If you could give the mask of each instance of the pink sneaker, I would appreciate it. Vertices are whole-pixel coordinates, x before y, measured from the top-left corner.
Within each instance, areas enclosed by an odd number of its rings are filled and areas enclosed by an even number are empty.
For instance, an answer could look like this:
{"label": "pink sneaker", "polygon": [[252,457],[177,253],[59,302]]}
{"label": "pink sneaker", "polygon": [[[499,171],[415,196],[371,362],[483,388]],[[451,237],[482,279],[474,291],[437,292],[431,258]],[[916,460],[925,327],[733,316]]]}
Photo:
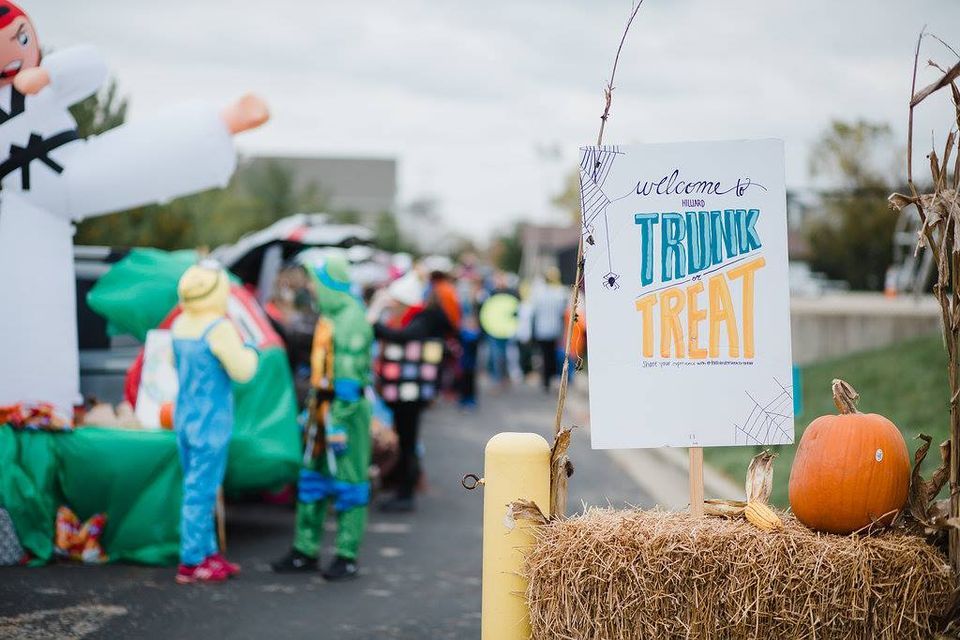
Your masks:
{"label": "pink sneaker", "polygon": [[211,582],[222,582],[227,580],[229,576],[225,569],[212,563],[207,559],[201,564],[191,567],[181,564],[178,569],[175,580],[178,584],[189,584]]}
{"label": "pink sneaker", "polygon": [[218,569],[226,573],[228,577],[234,577],[240,574],[241,570],[241,566],[239,564],[228,561],[220,552],[216,552],[207,558],[205,562]]}

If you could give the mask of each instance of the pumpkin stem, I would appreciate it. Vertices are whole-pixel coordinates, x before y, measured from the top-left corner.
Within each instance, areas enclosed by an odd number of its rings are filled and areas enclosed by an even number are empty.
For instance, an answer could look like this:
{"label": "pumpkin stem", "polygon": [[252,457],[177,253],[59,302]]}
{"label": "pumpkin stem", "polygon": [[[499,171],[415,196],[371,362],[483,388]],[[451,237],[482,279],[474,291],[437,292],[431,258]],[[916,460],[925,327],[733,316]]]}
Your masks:
{"label": "pumpkin stem", "polygon": [[854,414],[859,413],[856,405],[859,399],[859,395],[853,387],[848,383],[840,379],[834,379],[832,382],[832,391],[835,404],[841,414]]}

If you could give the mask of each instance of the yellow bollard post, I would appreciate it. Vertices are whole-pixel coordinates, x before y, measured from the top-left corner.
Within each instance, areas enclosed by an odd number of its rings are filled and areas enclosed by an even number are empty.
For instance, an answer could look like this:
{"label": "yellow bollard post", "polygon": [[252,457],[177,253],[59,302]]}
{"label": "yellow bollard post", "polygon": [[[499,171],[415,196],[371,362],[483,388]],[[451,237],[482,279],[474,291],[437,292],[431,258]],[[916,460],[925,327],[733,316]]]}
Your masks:
{"label": "yellow bollard post", "polygon": [[528,640],[531,634],[528,605],[524,596],[528,582],[520,576],[524,548],[531,546],[534,540],[530,525],[521,521],[510,531],[505,524],[506,506],[517,499],[532,499],[544,513],[548,513],[550,502],[550,448],[544,437],[531,433],[501,433],[490,439],[485,449],[482,594],[482,640]]}

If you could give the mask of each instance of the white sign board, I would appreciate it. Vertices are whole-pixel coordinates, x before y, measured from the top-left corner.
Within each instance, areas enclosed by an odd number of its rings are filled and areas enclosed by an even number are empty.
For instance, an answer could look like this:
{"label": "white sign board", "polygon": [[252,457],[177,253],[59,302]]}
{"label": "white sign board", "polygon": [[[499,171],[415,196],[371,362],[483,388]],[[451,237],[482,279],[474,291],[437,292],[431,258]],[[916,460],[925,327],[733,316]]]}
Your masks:
{"label": "white sign board", "polygon": [[161,427],[160,416],[162,405],[169,402],[175,404],[179,386],[174,357],[172,335],[169,330],[154,329],[147,332],[144,350],[144,357],[135,412],[140,424],[146,429],[157,429]]}
{"label": "white sign board", "polygon": [[740,141],[582,148],[580,170],[583,219],[592,447],[596,448],[629,448],[792,444],[794,438],[784,159],[782,142],[777,140]]}

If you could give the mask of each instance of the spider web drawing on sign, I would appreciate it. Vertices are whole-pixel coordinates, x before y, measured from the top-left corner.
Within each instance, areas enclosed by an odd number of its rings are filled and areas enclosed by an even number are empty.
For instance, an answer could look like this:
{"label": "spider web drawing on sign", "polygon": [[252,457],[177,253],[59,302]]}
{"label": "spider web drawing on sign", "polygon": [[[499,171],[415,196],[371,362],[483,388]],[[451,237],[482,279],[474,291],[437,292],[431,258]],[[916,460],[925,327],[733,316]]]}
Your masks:
{"label": "spider web drawing on sign", "polygon": [[609,227],[607,219],[607,208],[612,201],[604,191],[603,186],[615,158],[619,155],[625,155],[617,146],[581,147],[580,178],[580,190],[582,210],[582,226],[581,233],[586,244],[590,246],[596,245],[594,235],[597,220],[602,221],[604,234],[608,268],[603,278],[603,286],[608,289],[619,289],[619,275],[613,272],[613,265],[609,239]]}
{"label": "spider web drawing on sign", "polygon": [[742,424],[735,424],[734,439],[736,444],[757,445],[765,446],[776,443],[793,441],[792,434],[784,428],[785,424],[792,423],[793,401],[792,386],[785,386],[774,377],[774,381],[779,389],[771,399],[761,402],[748,392],[744,392],[753,404],[749,414]]}

